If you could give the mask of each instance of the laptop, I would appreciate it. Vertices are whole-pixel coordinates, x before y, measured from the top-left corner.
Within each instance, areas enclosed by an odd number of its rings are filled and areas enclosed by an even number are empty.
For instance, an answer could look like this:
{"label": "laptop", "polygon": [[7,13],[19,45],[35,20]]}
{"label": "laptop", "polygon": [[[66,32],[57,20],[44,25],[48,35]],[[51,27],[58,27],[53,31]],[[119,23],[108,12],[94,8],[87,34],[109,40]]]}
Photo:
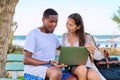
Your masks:
{"label": "laptop", "polygon": [[58,64],[72,65],[82,65],[80,64],[85,65],[86,64],[89,54],[89,50],[88,52],[87,48],[83,47],[61,47],[60,55],[58,60]]}

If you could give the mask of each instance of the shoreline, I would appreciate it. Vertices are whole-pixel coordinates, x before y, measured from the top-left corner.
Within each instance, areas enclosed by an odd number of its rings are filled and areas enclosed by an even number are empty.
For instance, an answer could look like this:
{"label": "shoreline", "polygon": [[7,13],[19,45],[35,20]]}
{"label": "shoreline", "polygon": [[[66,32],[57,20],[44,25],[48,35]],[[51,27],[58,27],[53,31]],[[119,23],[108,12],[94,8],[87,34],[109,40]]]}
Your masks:
{"label": "shoreline", "polygon": [[[114,43],[114,46],[115,48],[120,47],[120,35],[115,35],[113,40],[113,35],[93,35],[94,38],[96,43],[98,46],[98,47],[103,48],[101,47],[110,48],[113,43]],[[13,44],[17,45],[24,46],[26,37],[26,35],[14,35],[13,38]],[[57,36],[59,41],[62,42],[62,35],[55,35]]]}

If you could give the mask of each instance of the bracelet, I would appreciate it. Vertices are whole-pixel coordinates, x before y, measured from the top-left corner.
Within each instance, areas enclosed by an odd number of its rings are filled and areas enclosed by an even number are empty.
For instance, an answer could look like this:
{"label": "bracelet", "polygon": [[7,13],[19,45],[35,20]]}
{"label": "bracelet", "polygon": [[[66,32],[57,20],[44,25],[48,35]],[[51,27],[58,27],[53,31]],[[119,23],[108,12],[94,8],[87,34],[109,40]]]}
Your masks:
{"label": "bracelet", "polygon": [[51,64],[51,60],[49,60],[49,64]]}

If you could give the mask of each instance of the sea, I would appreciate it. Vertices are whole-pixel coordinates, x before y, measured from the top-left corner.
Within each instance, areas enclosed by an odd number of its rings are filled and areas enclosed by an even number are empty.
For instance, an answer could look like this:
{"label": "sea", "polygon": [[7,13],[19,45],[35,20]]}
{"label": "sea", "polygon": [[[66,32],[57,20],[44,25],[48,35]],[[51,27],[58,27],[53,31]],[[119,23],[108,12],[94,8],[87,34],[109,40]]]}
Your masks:
{"label": "sea", "polygon": [[[96,43],[98,46],[99,47],[108,47],[108,48],[112,46],[113,44],[114,46],[115,47],[120,47],[120,35],[113,35],[115,36],[111,35],[93,35],[94,38]],[[16,45],[23,46],[24,47],[26,36],[27,35],[14,35],[13,40],[13,44]],[[58,38],[61,43],[62,40],[62,36],[61,35],[57,35]]]}

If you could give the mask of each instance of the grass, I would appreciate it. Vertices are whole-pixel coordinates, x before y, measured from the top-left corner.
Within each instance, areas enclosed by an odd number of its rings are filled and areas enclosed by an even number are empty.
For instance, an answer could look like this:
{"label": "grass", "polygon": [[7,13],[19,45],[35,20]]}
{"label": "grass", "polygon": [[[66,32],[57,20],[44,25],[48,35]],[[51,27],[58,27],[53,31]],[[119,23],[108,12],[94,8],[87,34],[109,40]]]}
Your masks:
{"label": "grass", "polygon": [[18,79],[23,80],[24,80],[24,76],[18,76]]}
{"label": "grass", "polygon": [[[18,80],[24,80],[24,76],[18,76]],[[11,79],[13,77],[8,77]]]}

